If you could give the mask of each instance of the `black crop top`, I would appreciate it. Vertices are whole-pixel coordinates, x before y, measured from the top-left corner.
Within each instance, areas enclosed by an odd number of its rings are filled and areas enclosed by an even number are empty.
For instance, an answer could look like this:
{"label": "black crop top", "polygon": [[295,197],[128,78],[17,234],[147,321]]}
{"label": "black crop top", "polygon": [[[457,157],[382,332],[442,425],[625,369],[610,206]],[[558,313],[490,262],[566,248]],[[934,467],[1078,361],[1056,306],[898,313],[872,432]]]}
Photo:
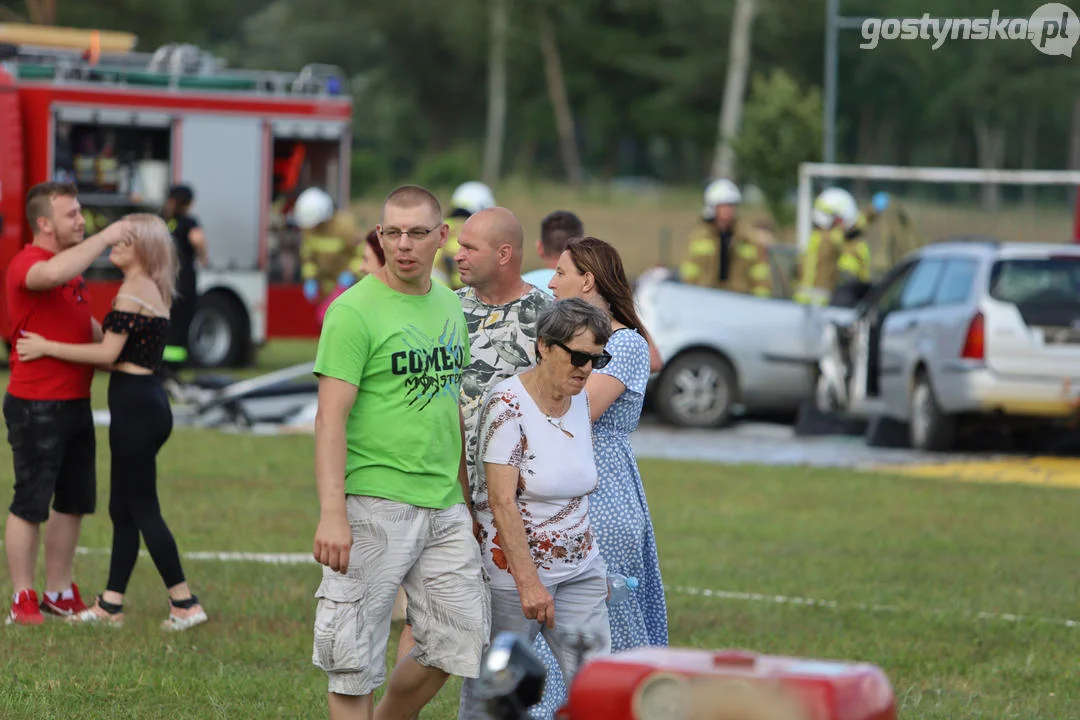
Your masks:
{"label": "black crop top", "polygon": [[105,316],[102,326],[102,330],[129,335],[118,357],[116,363],[129,362],[148,369],[156,371],[159,367],[163,357],[169,323],[168,317],[147,315],[124,311],[112,310]]}

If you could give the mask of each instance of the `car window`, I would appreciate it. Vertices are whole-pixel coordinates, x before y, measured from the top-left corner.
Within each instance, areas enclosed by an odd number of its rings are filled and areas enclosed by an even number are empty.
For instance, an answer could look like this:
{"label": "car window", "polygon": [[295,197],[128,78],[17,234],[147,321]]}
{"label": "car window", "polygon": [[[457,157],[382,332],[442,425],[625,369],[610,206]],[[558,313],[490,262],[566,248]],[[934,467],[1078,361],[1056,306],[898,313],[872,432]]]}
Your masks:
{"label": "car window", "polygon": [[900,295],[899,302],[899,309],[910,309],[928,306],[933,300],[945,263],[942,259],[934,258],[921,260],[914,270],[909,276]]}
{"label": "car window", "polygon": [[964,303],[970,298],[974,279],[977,269],[977,261],[970,259],[951,258],[947,261],[946,266],[939,282],[934,300],[935,305],[948,305]]}
{"label": "car window", "polygon": [[874,297],[870,301],[880,317],[899,308],[899,300],[902,290],[917,264],[913,263],[904,267],[891,278],[887,279],[880,288],[875,288]]}
{"label": "car window", "polygon": [[1015,304],[1069,300],[1075,301],[1080,295],[1080,257],[1021,258],[998,261],[992,267],[990,281],[990,296],[998,300]]}

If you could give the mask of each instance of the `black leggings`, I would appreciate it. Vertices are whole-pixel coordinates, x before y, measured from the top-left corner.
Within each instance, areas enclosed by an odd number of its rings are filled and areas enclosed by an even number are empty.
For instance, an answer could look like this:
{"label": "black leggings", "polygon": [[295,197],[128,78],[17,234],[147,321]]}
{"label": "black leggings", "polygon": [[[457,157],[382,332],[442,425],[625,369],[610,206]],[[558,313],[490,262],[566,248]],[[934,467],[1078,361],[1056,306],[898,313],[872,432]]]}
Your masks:
{"label": "black leggings", "polygon": [[172,412],[160,378],[155,375],[137,375],[114,371],[111,375],[108,391],[110,416],[109,438],[111,454],[111,485],[109,511],[113,526],[113,542],[107,590],[124,593],[136,563],[142,534],[152,559],[167,589],[185,581],[176,543],[162,516],[156,489],[157,472],[156,455],[171,433],[173,422]]}

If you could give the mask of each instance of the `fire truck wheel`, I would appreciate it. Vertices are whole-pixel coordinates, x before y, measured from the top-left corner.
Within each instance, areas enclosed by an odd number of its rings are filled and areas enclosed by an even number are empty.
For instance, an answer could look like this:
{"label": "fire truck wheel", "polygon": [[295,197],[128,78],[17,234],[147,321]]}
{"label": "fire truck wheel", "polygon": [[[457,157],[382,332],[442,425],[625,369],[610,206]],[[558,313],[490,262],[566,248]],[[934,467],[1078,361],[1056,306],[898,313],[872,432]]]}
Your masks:
{"label": "fire truck wheel", "polygon": [[226,292],[211,292],[201,296],[190,328],[189,343],[190,360],[199,367],[232,367],[241,362],[245,356],[248,342],[246,314],[238,300]]}

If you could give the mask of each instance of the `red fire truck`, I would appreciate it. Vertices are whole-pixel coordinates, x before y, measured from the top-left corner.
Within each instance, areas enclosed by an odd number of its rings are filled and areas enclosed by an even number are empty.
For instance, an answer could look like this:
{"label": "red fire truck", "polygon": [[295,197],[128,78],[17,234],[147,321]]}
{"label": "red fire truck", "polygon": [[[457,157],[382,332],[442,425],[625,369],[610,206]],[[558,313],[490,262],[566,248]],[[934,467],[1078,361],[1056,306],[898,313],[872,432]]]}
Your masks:
{"label": "red fire truck", "polygon": [[[31,185],[48,180],[76,181],[87,222],[87,236],[128,212],[159,212],[170,184],[189,184],[196,194],[195,210],[208,239],[209,266],[200,270],[198,307],[191,331],[190,351],[195,362],[207,367],[243,364],[251,359],[254,350],[269,338],[317,336],[314,306],[304,299],[299,281],[299,235],[284,219],[298,190],[313,185],[325,188],[340,205],[348,203],[352,102],[344,91],[345,74],[333,66],[311,65],[296,73],[226,70],[222,61],[192,45],[169,45],[150,53],[133,53],[134,35],[0,24],[0,270],[31,237],[23,212],[24,193]],[[85,275],[93,300],[95,317],[102,318],[115,294],[120,276],[103,255]],[[7,316],[0,291],[0,336],[10,344]]]}

